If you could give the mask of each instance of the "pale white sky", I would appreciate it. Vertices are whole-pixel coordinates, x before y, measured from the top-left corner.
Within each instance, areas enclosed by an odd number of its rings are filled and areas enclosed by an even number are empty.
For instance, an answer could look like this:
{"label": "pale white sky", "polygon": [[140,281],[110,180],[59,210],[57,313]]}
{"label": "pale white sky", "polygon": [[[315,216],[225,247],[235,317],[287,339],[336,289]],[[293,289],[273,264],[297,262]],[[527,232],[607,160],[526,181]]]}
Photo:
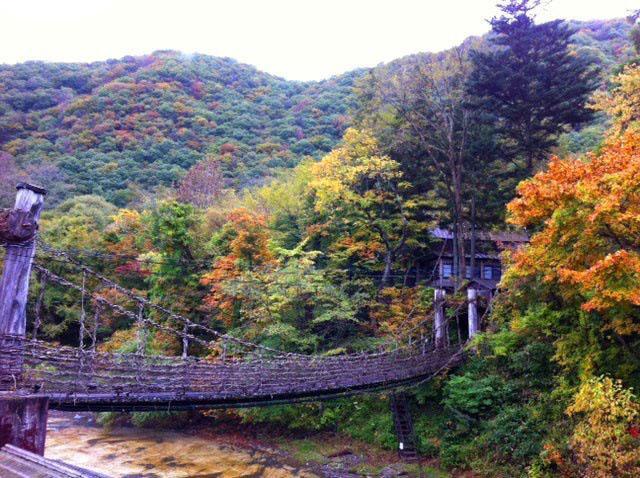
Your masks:
{"label": "pale white sky", "polygon": [[[0,0],[0,63],[14,63],[29,60],[62,61],[94,61],[148,53],[161,48],[231,57],[287,79],[307,80],[324,78],[359,67],[368,67],[405,55],[422,51],[438,51],[460,43],[466,36],[481,34],[489,30],[486,20],[496,13],[494,0],[130,0]],[[541,21],[557,18],[588,20],[622,17],[639,4],[639,0],[553,0],[540,10],[538,17]]]}

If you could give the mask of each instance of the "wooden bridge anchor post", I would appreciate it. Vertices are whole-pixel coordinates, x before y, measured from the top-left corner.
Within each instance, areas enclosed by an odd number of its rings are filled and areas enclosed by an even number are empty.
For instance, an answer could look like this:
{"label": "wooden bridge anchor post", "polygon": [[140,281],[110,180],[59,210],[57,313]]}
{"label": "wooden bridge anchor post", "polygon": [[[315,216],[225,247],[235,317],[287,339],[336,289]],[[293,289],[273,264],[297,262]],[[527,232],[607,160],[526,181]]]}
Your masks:
{"label": "wooden bridge anchor post", "polygon": [[12,239],[27,236],[27,240],[22,243],[13,243],[11,239],[7,240],[6,253],[3,274],[0,280],[0,334],[25,337],[26,323],[26,306],[31,268],[35,247],[34,237],[26,231],[36,229],[42,208],[46,191],[41,188],[24,183],[18,183],[14,210],[16,214],[13,221],[9,220],[5,229],[8,236]]}
{"label": "wooden bridge anchor post", "polygon": [[0,241],[6,244],[3,273],[0,279],[0,344],[2,352],[0,359],[0,390],[10,390],[15,389],[22,373],[23,358],[22,349],[26,331],[26,308],[32,262],[36,247],[35,237],[46,191],[41,188],[24,183],[18,183],[14,209],[2,217],[0,223]]}
{"label": "wooden bridge anchor post", "polygon": [[[24,183],[18,183],[14,209],[3,216],[0,222],[0,240],[6,244],[3,273],[0,279],[0,390],[15,390],[19,388],[24,359],[24,340],[26,336],[26,308],[32,263],[36,248],[35,238],[46,191],[39,187]],[[48,408],[48,398],[40,395],[27,396],[14,394],[10,392],[1,392],[0,397],[0,447],[10,444],[40,455],[44,454]]]}

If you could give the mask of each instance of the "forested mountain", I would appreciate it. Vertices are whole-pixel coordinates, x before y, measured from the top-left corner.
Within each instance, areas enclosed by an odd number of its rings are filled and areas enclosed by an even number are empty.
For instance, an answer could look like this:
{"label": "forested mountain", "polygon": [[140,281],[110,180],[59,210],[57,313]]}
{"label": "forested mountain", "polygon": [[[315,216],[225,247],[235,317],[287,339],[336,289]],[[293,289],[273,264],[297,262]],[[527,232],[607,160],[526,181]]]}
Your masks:
{"label": "forested mountain", "polygon": [[[56,188],[52,200],[57,202],[71,195],[91,193],[100,195],[120,206],[126,205],[140,188],[151,192],[159,186],[171,186],[193,165],[208,155],[219,156],[228,187],[241,188],[261,182],[280,168],[291,168],[307,155],[318,158],[332,149],[350,124],[349,112],[355,100],[353,87],[366,70],[358,70],[319,82],[293,82],[267,74],[230,59],[199,55],[187,56],[176,52],[162,51],[145,56],[85,64],[66,64],[33,62],[0,66],[0,170],[5,178],[28,177]],[[623,20],[574,23],[579,30],[574,37],[575,49],[609,68],[632,53],[628,35],[630,26]],[[427,55],[415,55],[395,61],[401,65]]]}
{"label": "forested mountain", "polygon": [[[640,477],[640,357],[640,75],[640,9],[625,20],[574,24],[575,34],[561,21],[535,23],[536,0],[505,0],[491,21],[491,34],[440,53],[420,53],[321,82],[288,82],[227,59],[168,52],[85,65],[28,64],[0,67],[0,172],[6,204],[13,195],[12,182],[23,175],[42,183],[51,191],[41,223],[37,261],[82,287],[61,286],[43,274],[30,292],[28,331],[56,344],[83,345],[89,329],[99,351],[242,359],[235,347],[201,348],[216,338],[200,326],[286,352],[333,355],[436,343],[436,329],[450,346],[466,343],[465,364],[406,392],[412,410],[417,451],[446,469],[486,477]],[[384,395],[229,412],[228,419],[311,432],[331,431],[397,450],[388,397]],[[503,251],[501,269],[475,259],[496,261],[500,243],[488,250],[479,240],[487,231],[526,229],[530,244]],[[182,341],[182,326],[154,311],[169,309],[190,319],[195,340]],[[110,280],[136,291],[160,309],[145,311]],[[98,278],[59,257],[75,258],[103,276]],[[437,226],[451,231],[449,245],[433,238]],[[480,327],[467,306],[469,298],[481,312]],[[102,309],[103,301],[118,305],[117,314]],[[161,329],[146,328],[146,318],[162,325]],[[135,420],[153,420],[153,415],[139,414]]]}
{"label": "forested mountain", "polygon": [[36,62],[0,67],[0,139],[2,150],[15,158],[21,167],[55,165],[68,180],[75,193],[97,193],[119,204],[127,203],[127,183],[135,183],[146,189],[170,184],[207,154],[221,154],[230,186],[239,187],[247,186],[278,168],[295,166],[304,155],[320,155],[329,151],[344,132],[356,72],[320,82],[304,83],[283,80],[232,60],[201,55],[188,56],[164,51],[146,56],[88,64],[49,64]]}

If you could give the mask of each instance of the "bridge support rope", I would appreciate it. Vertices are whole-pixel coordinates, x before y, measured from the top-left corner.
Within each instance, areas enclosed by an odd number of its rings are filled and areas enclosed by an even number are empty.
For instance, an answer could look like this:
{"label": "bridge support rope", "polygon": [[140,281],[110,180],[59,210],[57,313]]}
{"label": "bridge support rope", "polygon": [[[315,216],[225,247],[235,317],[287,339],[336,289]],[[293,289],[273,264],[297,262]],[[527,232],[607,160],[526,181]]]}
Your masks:
{"label": "bridge support rope", "polygon": [[[185,408],[243,406],[323,399],[356,393],[408,386],[430,378],[462,360],[462,345],[452,347],[438,338],[446,337],[448,322],[443,313],[433,329],[435,338],[428,342],[420,330],[421,342],[413,341],[410,333],[408,344],[386,351],[328,356],[283,352],[212,330],[126,289],[75,260],[66,253],[47,248],[45,252],[79,269],[82,274],[82,285],[75,284],[37,263],[32,264],[35,245],[30,235],[30,242],[19,262],[27,276],[27,282],[4,293],[5,298],[21,293],[19,303],[25,304],[29,273],[32,267],[41,274],[41,287],[36,315],[41,314],[45,284],[54,283],[80,294],[81,312],[80,317],[79,348],[50,345],[36,339],[39,323],[35,326],[33,339],[26,341],[24,307],[10,318],[10,324],[0,328],[3,346],[0,350],[0,383],[10,384],[15,394],[45,393],[53,407],[67,409],[117,410],[157,409],[180,406]],[[138,329],[138,346],[135,354],[98,353],[96,346],[99,318],[105,308],[130,318]],[[147,356],[146,351],[147,332],[152,329],[163,331],[182,339],[183,357]],[[25,195],[34,203],[28,213],[37,221],[44,193],[23,185],[17,196]],[[97,283],[102,287],[116,291],[136,305],[136,311],[112,302],[90,285]],[[196,344],[211,353],[205,358],[188,357],[189,344]],[[87,309],[91,305],[94,309],[93,327],[87,327]],[[91,335],[91,345],[85,348],[87,335]]]}

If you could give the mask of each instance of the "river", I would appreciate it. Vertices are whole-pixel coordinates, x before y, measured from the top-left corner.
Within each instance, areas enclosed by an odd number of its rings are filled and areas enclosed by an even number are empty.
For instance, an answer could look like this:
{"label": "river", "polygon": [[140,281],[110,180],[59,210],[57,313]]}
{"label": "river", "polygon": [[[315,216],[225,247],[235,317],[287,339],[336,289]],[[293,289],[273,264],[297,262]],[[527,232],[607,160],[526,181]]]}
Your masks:
{"label": "river", "polygon": [[226,444],[220,439],[201,436],[193,433],[126,427],[114,427],[107,429],[95,425],[91,414],[76,415],[71,413],[52,412],[49,417],[45,456],[99,472],[115,478],[247,478],[251,477],[282,478],[296,477],[313,478],[318,476],[305,469],[299,469],[285,462],[284,458],[273,453],[248,446],[242,447]]}

